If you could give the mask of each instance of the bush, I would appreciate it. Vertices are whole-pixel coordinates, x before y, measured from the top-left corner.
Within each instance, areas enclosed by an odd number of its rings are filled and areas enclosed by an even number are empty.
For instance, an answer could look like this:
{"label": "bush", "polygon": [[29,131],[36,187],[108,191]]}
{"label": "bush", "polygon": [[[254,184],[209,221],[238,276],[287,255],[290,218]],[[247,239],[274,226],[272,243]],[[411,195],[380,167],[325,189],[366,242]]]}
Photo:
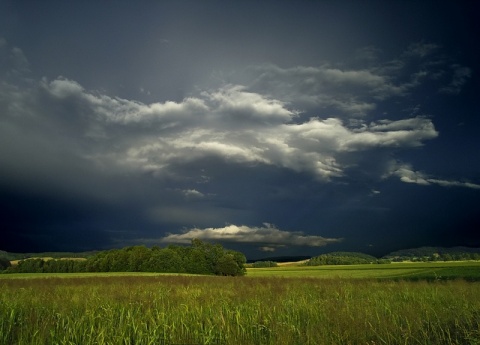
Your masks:
{"label": "bush", "polygon": [[5,258],[1,257],[0,258],[0,270],[4,270],[11,266],[11,265],[10,261]]}
{"label": "bush", "polygon": [[252,264],[253,269],[254,268],[263,268],[272,267],[276,267],[278,266],[277,262],[271,261],[257,261]]}

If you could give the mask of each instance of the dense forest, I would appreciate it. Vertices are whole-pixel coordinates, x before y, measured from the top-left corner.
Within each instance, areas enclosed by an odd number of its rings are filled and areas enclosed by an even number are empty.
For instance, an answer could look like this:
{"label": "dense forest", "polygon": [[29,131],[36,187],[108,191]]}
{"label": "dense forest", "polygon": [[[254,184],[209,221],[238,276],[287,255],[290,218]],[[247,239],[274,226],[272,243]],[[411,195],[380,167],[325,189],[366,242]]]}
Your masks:
{"label": "dense forest", "polygon": [[150,272],[204,274],[235,276],[244,275],[246,259],[242,253],[225,249],[219,244],[214,245],[197,240],[193,240],[191,246],[170,246],[163,248],[156,246],[149,248],[142,246],[135,246],[99,252],[85,259],[72,258],[52,259],[31,258],[19,261],[17,265],[5,267],[4,273],[62,273],[85,272]]}

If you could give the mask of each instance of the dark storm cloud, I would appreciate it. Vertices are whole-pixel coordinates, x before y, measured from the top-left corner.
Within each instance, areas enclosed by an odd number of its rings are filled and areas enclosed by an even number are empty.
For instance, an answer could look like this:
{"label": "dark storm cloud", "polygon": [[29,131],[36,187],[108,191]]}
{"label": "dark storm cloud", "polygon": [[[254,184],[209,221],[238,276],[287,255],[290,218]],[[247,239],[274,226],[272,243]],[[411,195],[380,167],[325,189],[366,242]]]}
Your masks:
{"label": "dark storm cloud", "polygon": [[[313,253],[323,247],[356,249],[375,248],[378,253],[397,246],[430,244],[434,229],[449,244],[470,244],[479,238],[464,236],[453,241],[451,234],[456,224],[479,223],[472,212],[480,184],[477,162],[462,162],[460,152],[443,153],[450,142],[466,142],[465,128],[470,129],[471,150],[479,145],[471,125],[472,101],[464,96],[464,90],[471,92],[476,72],[442,43],[423,37],[399,37],[395,47],[383,39],[373,20],[363,31],[343,29],[323,11],[302,10],[303,16],[284,17],[287,12],[277,16],[263,16],[272,11],[268,6],[249,16],[251,25],[243,25],[249,9],[220,11],[224,16],[211,15],[211,7],[182,3],[183,16],[178,16],[177,5],[168,4],[157,18],[132,12],[132,18],[141,18],[145,25],[119,29],[122,35],[111,37],[120,20],[100,22],[90,18],[89,26],[77,31],[79,20],[75,15],[68,26],[60,17],[53,17],[51,26],[39,27],[38,43],[12,34],[27,46],[0,37],[1,80],[0,87],[0,201],[9,214],[2,222],[8,227],[6,248],[55,248],[91,249],[142,243],[184,243],[195,237],[263,251],[289,253]],[[44,19],[26,15],[21,5],[15,6],[16,14],[10,22],[29,16],[33,28]],[[354,12],[346,28],[365,21],[366,11]],[[457,161],[447,174],[439,167],[450,157]],[[444,201],[451,203],[451,216],[436,217],[435,212],[445,211]],[[343,6],[333,8],[330,13],[343,14],[353,12]],[[83,47],[92,53],[83,58],[74,53]],[[52,53],[61,47],[65,53],[61,60]],[[113,18],[121,14],[125,4],[113,10]],[[53,36],[60,20],[66,29]],[[427,196],[436,198],[423,206],[414,200],[428,200]],[[224,31],[218,30],[217,23],[230,22]],[[409,11],[398,4],[400,16]],[[58,8],[59,14],[72,11]],[[285,41],[293,42],[285,49]]]}
{"label": "dark storm cloud", "polygon": [[467,67],[455,64],[451,66],[452,73],[451,80],[450,84],[440,89],[440,92],[447,93],[456,94],[460,93],[461,90],[465,83],[469,80],[472,75],[472,70]]}
{"label": "dark storm cloud", "polygon": [[[449,66],[447,60],[442,56],[440,47],[434,44],[419,42],[408,47],[398,56],[385,61],[379,59],[377,50],[373,47],[368,47],[361,51],[356,60],[367,60],[367,64],[352,63],[356,68],[346,66],[344,62],[335,64],[325,63],[320,66],[298,66],[287,68],[283,68],[273,65],[256,66],[251,68],[251,78],[247,82],[250,89],[263,92],[306,109],[314,109],[323,113],[327,110],[343,117],[363,117],[374,115],[378,104],[390,99],[398,101],[412,93],[428,80],[435,79],[440,91],[445,92],[458,93],[471,76],[470,68],[456,64]],[[369,58],[364,58],[367,53]]]}
{"label": "dark storm cloud", "polygon": [[[148,104],[110,97],[86,91],[76,82],[64,79],[57,79],[50,82],[43,80],[30,89],[19,91],[8,84],[4,89],[8,110],[3,132],[4,148],[13,147],[4,154],[10,158],[9,169],[24,170],[23,164],[34,165],[39,173],[48,174],[42,169],[69,169],[75,164],[110,172],[147,172],[157,176],[171,174],[170,169],[176,165],[211,157],[218,157],[228,162],[236,163],[272,165],[297,171],[307,171],[324,180],[342,176],[346,173],[339,156],[351,152],[360,152],[379,147],[405,148],[419,146],[426,140],[435,138],[437,134],[431,119],[417,117],[394,121],[385,119],[372,123],[357,122],[355,127],[345,125],[341,119],[313,117],[303,123],[293,123],[296,112],[287,108],[283,101],[267,98],[261,94],[244,91],[242,87],[228,85],[218,90],[202,92],[199,98],[188,98],[179,103],[171,102]],[[31,149],[38,162],[22,161],[21,157],[31,157]],[[19,136],[26,138],[20,145],[13,145]],[[19,107],[12,112],[12,99],[16,100]],[[71,164],[65,165],[65,159],[71,160]]]}

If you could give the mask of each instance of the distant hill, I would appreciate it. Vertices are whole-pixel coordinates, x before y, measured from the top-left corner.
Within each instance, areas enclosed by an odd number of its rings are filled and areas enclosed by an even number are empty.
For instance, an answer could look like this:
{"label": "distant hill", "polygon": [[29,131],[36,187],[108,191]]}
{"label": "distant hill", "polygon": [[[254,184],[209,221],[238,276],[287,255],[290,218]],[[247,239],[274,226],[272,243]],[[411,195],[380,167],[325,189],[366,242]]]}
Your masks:
{"label": "distant hill", "polygon": [[56,258],[87,258],[96,254],[99,251],[75,252],[52,252],[30,253],[13,253],[1,250],[0,251],[0,258],[5,258],[10,261],[17,260],[21,260],[31,258],[39,258],[43,257]]}
{"label": "distant hill", "polygon": [[381,263],[386,263],[394,261],[447,261],[470,260],[480,260],[480,248],[462,247],[461,246],[448,248],[442,247],[427,247],[413,248],[396,251],[379,258],[360,252],[331,252],[312,257],[308,256],[286,256],[270,257],[254,260],[249,260],[248,263],[252,263],[262,261],[271,261],[279,263],[290,262],[297,262],[307,260],[306,265],[343,264]]}
{"label": "distant hill", "polygon": [[[376,258],[370,255],[357,252],[333,252],[322,254],[323,256],[328,255],[329,258],[355,258],[359,261],[374,262],[379,259],[394,261],[433,261],[472,260],[480,260],[480,248],[475,248],[459,246],[450,248],[442,247],[424,247],[404,249],[392,252],[380,258]],[[40,258],[44,257],[55,258],[88,258],[100,252],[101,251],[71,252],[53,252],[31,253],[13,253],[0,250],[0,258],[4,258],[10,261],[31,258]],[[292,262],[297,262],[312,259],[312,256],[273,256],[257,259],[251,259],[246,262],[251,263],[261,261],[271,261],[279,263]]]}
{"label": "distant hill", "polygon": [[449,248],[441,247],[425,247],[406,249],[392,252],[384,257],[384,258],[395,261],[402,261],[409,260],[413,261],[420,260],[443,260],[447,261],[456,260],[472,260],[470,259],[479,260],[480,258],[480,248],[474,248],[458,246]]}
{"label": "distant hill", "polygon": [[311,258],[311,256],[278,256],[276,257],[268,257],[259,259],[251,260],[247,260],[247,263],[252,263],[260,261],[271,261],[280,263],[287,262],[294,262],[306,260]]}
{"label": "distant hill", "polygon": [[309,266],[328,265],[342,265],[363,264],[384,263],[391,262],[384,259],[378,259],[375,257],[367,254],[356,252],[330,252],[332,253],[322,254],[312,258],[305,263],[305,264]]}
{"label": "distant hill", "polygon": [[325,254],[334,257],[353,257],[371,261],[373,261],[377,260],[377,258],[371,255],[359,252],[343,252],[340,251],[336,252],[332,252]]}

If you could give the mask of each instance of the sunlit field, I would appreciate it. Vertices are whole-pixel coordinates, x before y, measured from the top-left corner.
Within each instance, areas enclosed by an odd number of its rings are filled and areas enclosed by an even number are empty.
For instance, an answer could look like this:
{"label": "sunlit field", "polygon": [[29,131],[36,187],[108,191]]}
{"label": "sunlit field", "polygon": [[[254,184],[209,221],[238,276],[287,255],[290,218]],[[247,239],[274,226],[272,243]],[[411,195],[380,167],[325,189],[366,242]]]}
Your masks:
{"label": "sunlit field", "polygon": [[450,262],[407,262],[387,264],[347,265],[302,266],[292,265],[281,266],[270,268],[247,268],[248,276],[263,277],[273,276],[282,277],[306,277],[329,278],[364,278],[407,279],[414,280],[418,279],[437,280],[463,278],[467,280],[475,280],[480,281],[480,262],[476,261],[454,261]]}
{"label": "sunlit field", "polygon": [[[375,277],[374,269],[342,266],[336,268],[288,267],[265,269],[249,269],[246,277],[190,276],[146,274],[116,274],[0,275],[0,344],[433,344],[480,344],[480,283],[460,279],[421,279],[416,281],[386,278],[387,267],[379,267]],[[467,266],[478,272],[478,264],[458,266],[443,265],[444,273],[455,268],[465,273]],[[399,270],[397,276],[410,274],[402,264],[391,264],[391,271]],[[424,275],[430,268],[419,263],[409,269],[422,269]],[[281,276],[296,269],[296,275]],[[308,277],[315,272],[323,272],[316,277]],[[349,270],[350,276],[342,275]],[[270,272],[281,272],[276,276]],[[301,277],[299,271],[308,276]]]}

